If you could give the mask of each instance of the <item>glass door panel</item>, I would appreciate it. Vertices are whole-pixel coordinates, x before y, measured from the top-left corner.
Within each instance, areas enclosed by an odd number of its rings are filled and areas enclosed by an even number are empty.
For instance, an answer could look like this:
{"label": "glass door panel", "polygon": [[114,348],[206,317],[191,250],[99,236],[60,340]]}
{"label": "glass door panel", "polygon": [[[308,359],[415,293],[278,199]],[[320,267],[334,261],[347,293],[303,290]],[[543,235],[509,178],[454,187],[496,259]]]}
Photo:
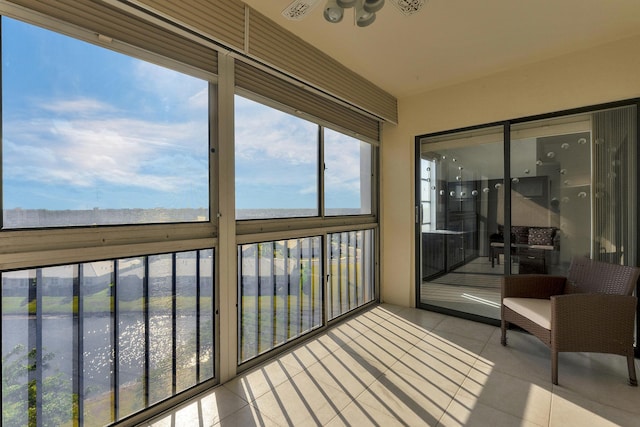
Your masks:
{"label": "glass door panel", "polygon": [[493,319],[500,319],[500,279],[504,272],[504,255],[496,238],[499,230],[498,211],[505,207],[502,198],[504,145],[502,127],[492,127],[439,136],[423,138],[420,142],[419,183],[416,194],[419,249],[419,273],[421,280],[419,298],[420,305],[441,309],[458,311]]}
{"label": "glass door panel", "polygon": [[634,263],[636,259],[636,196],[635,192],[637,155],[635,140],[636,118],[635,106],[513,125],[511,129],[510,169],[511,173],[511,199],[512,273],[566,274],[572,257],[583,256],[618,264]]}
{"label": "glass door panel", "polygon": [[[638,112],[635,104],[537,120],[506,122],[500,126],[420,137],[417,144],[416,183],[416,234],[418,307],[470,317],[479,316],[479,320],[500,319],[500,281],[503,274],[538,274],[567,275],[572,258],[579,256],[622,265],[638,265],[638,162]],[[510,131],[508,140],[502,141],[506,129]],[[636,320],[636,343],[638,325],[640,320]]]}

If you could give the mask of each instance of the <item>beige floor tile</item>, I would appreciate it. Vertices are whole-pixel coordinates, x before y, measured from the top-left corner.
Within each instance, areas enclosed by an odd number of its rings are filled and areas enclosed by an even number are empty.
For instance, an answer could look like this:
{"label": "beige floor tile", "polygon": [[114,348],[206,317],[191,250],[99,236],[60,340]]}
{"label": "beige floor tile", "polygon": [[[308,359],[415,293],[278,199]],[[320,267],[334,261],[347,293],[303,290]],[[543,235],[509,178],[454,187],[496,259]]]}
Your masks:
{"label": "beige floor tile", "polygon": [[342,343],[337,342],[332,336],[325,333],[317,336],[311,340],[277,357],[277,360],[297,369],[296,373],[309,367],[323,358],[341,348]]}
{"label": "beige floor tile", "polygon": [[[541,427],[539,425],[504,412],[500,410],[481,403],[474,399],[458,397],[450,404],[437,426],[448,427],[458,427],[462,426],[469,427]],[[585,427],[589,424],[584,424]],[[546,426],[546,424],[541,425]]]}
{"label": "beige floor tile", "polygon": [[559,357],[558,378],[559,385],[554,387],[554,389],[571,391],[579,394],[590,400],[606,405],[610,405],[623,410],[637,414],[639,419],[638,424],[640,426],[640,387],[632,387],[628,385],[628,375],[626,358],[616,355],[588,353],[560,353]]}
{"label": "beige floor tile", "polygon": [[393,317],[392,313],[386,310],[383,310],[378,307],[374,307],[373,309],[367,310],[350,319],[343,322],[349,324],[355,329],[362,332],[376,327],[388,321]]}
{"label": "beige floor tile", "polygon": [[395,315],[395,316],[413,324],[418,327],[423,328],[428,331],[433,329],[447,317],[446,315],[429,311],[410,308],[406,308]]}
{"label": "beige floor tile", "polygon": [[340,349],[307,369],[307,373],[315,379],[342,391],[346,393],[352,398],[354,398],[364,391],[368,386],[384,373],[379,367],[374,365],[371,361],[344,349]]}
{"label": "beige floor tile", "polygon": [[360,404],[375,408],[393,419],[401,420],[408,426],[436,425],[453,399],[455,392],[448,391],[432,382],[418,380],[414,377],[400,374],[390,371],[378,379],[355,400]]}
{"label": "beige floor tile", "polygon": [[396,363],[390,368],[395,372],[410,375],[421,381],[425,381],[435,384],[444,389],[455,393],[462,384],[472,368],[474,361],[464,361],[441,352],[428,352],[418,347],[414,347]]}
{"label": "beige floor tile", "polygon": [[212,426],[221,419],[247,406],[247,402],[223,387],[216,387],[211,391],[185,405],[182,405],[169,415],[158,418],[149,423],[153,427],[176,426]]}
{"label": "beige floor tile", "polygon": [[395,317],[371,329],[372,332],[378,333],[382,336],[395,340],[400,338],[410,346],[415,345],[415,343],[424,337],[428,333],[427,329],[421,327],[399,317]]}
{"label": "beige floor tile", "polygon": [[550,351],[541,343],[539,344],[545,348],[531,350],[531,345],[520,345],[515,343],[514,340],[510,340],[510,344],[505,347],[499,344],[495,344],[491,343],[487,344],[481,353],[475,368],[481,371],[496,370],[519,378],[524,380],[535,381],[545,381],[551,385],[551,372]]}
{"label": "beige floor tile", "polygon": [[351,403],[339,414],[326,424],[326,427],[351,427],[356,426],[360,427],[375,426],[387,427],[402,426],[410,425],[401,418],[395,418],[390,416],[386,413],[375,408],[368,406],[356,401]]}
{"label": "beige floor tile", "polygon": [[[525,332],[514,330],[507,330],[507,348],[511,348],[525,353],[534,355],[543,358],[548,358],[550,354],[549,348],[536,337]],[[489,340],[487,344],[504,347],[500,342],[501,336],[501,332],[500,328],[496,328]]]}
{"label": "beige floor tile", "polygon": [[281,425],[299,426],[316,425],[323,425],[334,417],[351,402],[351,398],[344,392],[321,382],[310,376],[304,370],[289,381],[283,383],[254,401],[252,405],[262,414]]}
{"label": "beige floor tile", "polygon": [[434,328],[432,332],[446,332],[474,339],[486,343],[495,331],[497,327],[468,320],[454,317],[447,317]]}
{"label": "beige floor tile", "polygon": [[388,371],[396,363],[408,352],[400,350],[394,348],[394,353],[387,353],[382,349],[381,351],[380,345],[369,339],[359,341],[355,341],[343,349],[343,350],[352,354],[354,358],[359,360],[362,359],[368,370],[376,369],[378,371],[383,373]]}
{"label": "beige floor tile", "polygon": [[387,370],[402,357],[414,346],[401,338],[375,332],[370,333],[364,334],[354,340],[344,347],[345,350],[358,355],[367,360],[383,372]]}
{"label": "beige floor tile", "polygon": [[486,344],[485,342],[475,339],[456,334],[443,331],[431,331],[421,340],[415,346],[428,353],[440,353],[459,360],[466,363],[473,364],[479,356]]}
{"label": "beige floor tile", "polygon": [[251,402],[289,379],[293,376],[301,372],[302,368],[289,365],[282,362],[276,359],[242,374],[222,386],[226,388],[248,402]]}
{"label": "beige floor tile", "polygon": [[382,316],[386,316],[388,317],[392,314],[396,314],[406,309],[406,307],[387,303],[382,303],[376,308],[380,311]]}
{"label": "beige floor tile", "polygon": [[354,339],[362,335],[362,330],[356,325],[345,322],[336,325],[330,328],[325,334],[330,338],[340,347],[342,347],[346,345]]}
{"label": "beige floor tile", "polygon": [[262,414],[254,407],[248,404],[246,407],[224,418],[217,423],[214,427],[284,427]]}
{"label": "beige floor tile", "polygon": [[387,426],[552,426],[640,426],[640,388],[628,387],[626,361],[622,356],[584,353],[560,353],[559,386],[551,385],[550,350],[535,337],[516,331],[508,331],[508,347],[501,346],[499,328],[415,309],[384,305],[365,311],[266,363],[199,397],[146,425],[157,427],[193,426],[297,426],[318,425],[363,427],[372,425]]}
{"label": "beige floor tile", "polygon": [[496,370],[488,372],[483,372],[476,370],[472,370],[457,394],[456,399],[467,401],[474,401],[509,414],[519,419],[523,419],[538,425],[548,425],[552,393],[550,385],[543,381],[532,382],[520,379]]}
{"label": "beige floor tile", "polygon": [[[636,414],[612,407],[608,405],[604,405],[588,399],[576,393],[565,390],[556,390],[552,399],[549,427],[581,427],[585,426],[594,427],[611,427],[615,426],[630,427],[636,427],[640,425],[640,417]],[[611,403],[614,403],[615,398],[611,398]]]}

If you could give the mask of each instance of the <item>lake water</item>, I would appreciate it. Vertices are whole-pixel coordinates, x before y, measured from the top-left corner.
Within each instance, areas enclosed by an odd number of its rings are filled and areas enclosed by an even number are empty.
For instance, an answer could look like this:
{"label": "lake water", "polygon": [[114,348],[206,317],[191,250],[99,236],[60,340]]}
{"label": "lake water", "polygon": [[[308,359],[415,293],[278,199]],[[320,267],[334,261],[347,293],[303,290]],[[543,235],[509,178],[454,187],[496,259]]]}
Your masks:
{"label": "lake water", "polygon": [[[85,398],[111,391],[114,371],[113,321],[109,315],[89,315],[83,319],[83,375]],[[42,340],[43,354],[50,355],[51,359],[46,364],[43,376],[62,374],[63,382],[69,384],[69,389],[59,391],[71,393],[70,387],[76,358],[72,332],[75,325],[71,316],[43,316]],[[119,316],[119,353],[117,370],[121,387],[140,381],[144,373],[145,353],[145,326],[141,313],[126,313]],[[151,374],[171,376],[172,346],[172,320],[170,315],[155,315],[149,319],[149,358]],[[24,355],[29,345],[29,330],[35,335],[36,327],[36,316],[5,316],[2,321],[2,346],[3,358],[18,345],[24,345]],[[182,361],[195,369],[195,349],[196,315],[179,317],[176,322],[177,347],[181,353],[188,353],[188,360]],[[26,384],[26,371],[23,378]]]}

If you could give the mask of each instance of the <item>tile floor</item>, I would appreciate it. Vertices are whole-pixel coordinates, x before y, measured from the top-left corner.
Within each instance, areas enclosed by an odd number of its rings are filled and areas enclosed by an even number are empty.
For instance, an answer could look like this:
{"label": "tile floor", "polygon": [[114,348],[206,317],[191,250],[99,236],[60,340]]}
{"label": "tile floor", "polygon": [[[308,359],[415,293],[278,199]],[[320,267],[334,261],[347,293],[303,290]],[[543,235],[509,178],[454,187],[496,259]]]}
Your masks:
{"label": "tile floor", "polygon": [[640,388],[627,386],[626,361],[623,357],[580,353],[560,354],[559,387],[550,383],[550,357],[547,348],[530,335],[509,330],[509,347],[499,345],[499,328],[421,310],[382,304],[333,327],[324,333],[182,406],[148,424],[155,427],[178,426],[424,426],[640,426]]}

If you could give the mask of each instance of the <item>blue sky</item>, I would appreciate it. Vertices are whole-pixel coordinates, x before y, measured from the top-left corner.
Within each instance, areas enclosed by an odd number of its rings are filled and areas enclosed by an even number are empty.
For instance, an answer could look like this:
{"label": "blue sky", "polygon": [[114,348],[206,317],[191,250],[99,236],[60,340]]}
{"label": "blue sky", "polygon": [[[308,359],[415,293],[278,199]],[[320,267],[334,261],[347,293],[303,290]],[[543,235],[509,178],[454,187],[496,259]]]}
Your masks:
{"label": "blue sky", "polygon": [[[208,206],[208,101],[207,82],[36,27],[3,17],[2,35],[3,121],[3,208],[44,209],[141,208],[195,208]],[[236,202],[238,208],[315,208],[317,199],[317,125],[236,96]],[[332,195],[329,199],[340,207],[359,207],[359,142],[335,132],[333,138],[344,143],[326,151],[326,163],[333,173],[327,175],[327,187]]]}
{"label": "blue sky", "polygon": [[[318,190],[318,125],[305,120],[241,97],[236,96],[236,126],[235,130],[236,146],[236,204],[238,209],[255,208],[299,208],[312,209],[317,208]],[[328,208],[360,208],[360,141],[325,127],[325,203]]]}

